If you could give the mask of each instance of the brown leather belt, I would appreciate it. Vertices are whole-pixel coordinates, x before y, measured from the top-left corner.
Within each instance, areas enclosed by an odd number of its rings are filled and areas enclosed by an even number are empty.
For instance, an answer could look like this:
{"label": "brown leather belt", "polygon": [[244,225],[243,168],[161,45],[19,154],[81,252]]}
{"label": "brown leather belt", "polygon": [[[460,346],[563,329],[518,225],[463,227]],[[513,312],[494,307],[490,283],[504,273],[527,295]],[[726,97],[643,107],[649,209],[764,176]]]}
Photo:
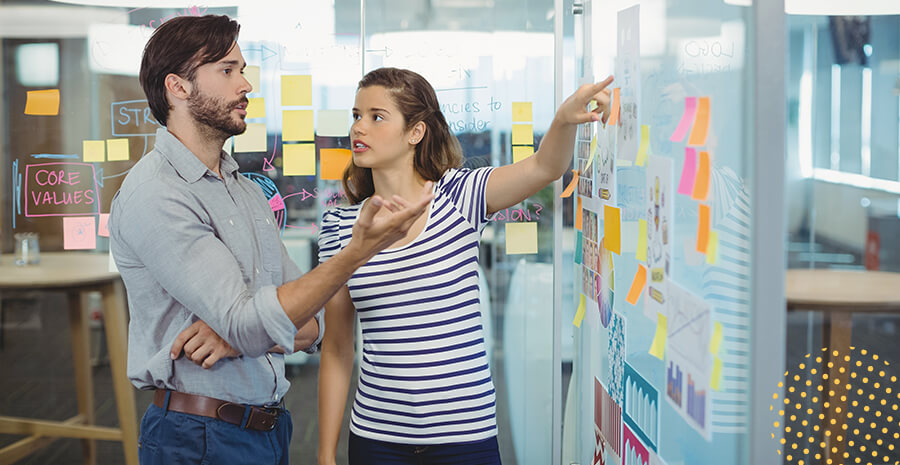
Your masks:
{"label": "brown leather belt", "polygon": [[[272,431],[276,425],[280,409],[276,408],[266,408],[234,403],[214,398],[172,391],[157,389],[154,395],[153,404],[164,409],[167,391],[171,393],[167,410],[218,419],[232,424],[259,431]],[[250,411],[245,424],[241,425],[245,411],[249,407]]]}

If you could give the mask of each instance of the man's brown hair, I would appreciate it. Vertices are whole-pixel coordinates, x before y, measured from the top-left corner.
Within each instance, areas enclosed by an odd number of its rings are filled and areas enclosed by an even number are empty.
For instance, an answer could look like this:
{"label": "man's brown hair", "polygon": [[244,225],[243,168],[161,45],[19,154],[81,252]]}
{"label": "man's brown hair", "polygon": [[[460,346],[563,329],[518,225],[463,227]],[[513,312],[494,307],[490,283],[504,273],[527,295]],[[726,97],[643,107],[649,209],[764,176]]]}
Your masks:
{"label": "man's brown hair", "polygon": [[165,80],[167,75],[174,74],[193,82],[198,66],[220,60],[228,54],[238,37],[240,24],[226,16],[207,15],[199,17],[181,16],[167,21],[155,30],[144,49],[139,77],[141,85],[147,97],[149,106],[154,117],[161,125],[166,126],[171,107],[166,97]]}

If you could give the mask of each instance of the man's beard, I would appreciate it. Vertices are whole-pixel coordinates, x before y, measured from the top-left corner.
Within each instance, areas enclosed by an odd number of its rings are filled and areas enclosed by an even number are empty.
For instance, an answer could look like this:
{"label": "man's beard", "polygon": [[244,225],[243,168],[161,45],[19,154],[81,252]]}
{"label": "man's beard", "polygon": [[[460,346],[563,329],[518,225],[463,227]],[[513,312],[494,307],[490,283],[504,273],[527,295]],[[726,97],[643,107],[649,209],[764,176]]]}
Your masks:
{"label": "man's beard", "polygon": [[224,98],[214,98],[206,95],[200,91],[199,87],[195,83],[188,100],[188,108],[194,120],[209,129],[213,136],[219,135],[226,137],[242,134],[246,129],[246,122],[242,119],[234,119],[231,112],[241,103],[246,103],[248,98],[244,97],[231,102],[225,102]]}

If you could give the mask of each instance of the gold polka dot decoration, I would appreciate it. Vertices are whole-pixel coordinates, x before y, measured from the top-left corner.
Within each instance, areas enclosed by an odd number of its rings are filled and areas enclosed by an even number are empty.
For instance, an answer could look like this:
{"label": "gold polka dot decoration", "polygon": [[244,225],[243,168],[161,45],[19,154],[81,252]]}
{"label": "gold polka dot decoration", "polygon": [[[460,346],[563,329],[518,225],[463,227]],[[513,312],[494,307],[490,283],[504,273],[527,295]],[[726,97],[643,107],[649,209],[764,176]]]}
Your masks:
{"label": "gold polka dot decoration", "polygon": [[823,348],[820,354],[806,354],[802,363],[784,373],[784,381],[778,383],[778,391],[772,394],[772,402],[769,408],[773,426],[772,439],[779,438],[776,444],[778,454],[784,458],[786,464],[798,465],[818,463],[834,465],[868,464],[900,464],[900,386],[895,368],[888,361],[866,349],[851,347],[847,355],[833,349]]}

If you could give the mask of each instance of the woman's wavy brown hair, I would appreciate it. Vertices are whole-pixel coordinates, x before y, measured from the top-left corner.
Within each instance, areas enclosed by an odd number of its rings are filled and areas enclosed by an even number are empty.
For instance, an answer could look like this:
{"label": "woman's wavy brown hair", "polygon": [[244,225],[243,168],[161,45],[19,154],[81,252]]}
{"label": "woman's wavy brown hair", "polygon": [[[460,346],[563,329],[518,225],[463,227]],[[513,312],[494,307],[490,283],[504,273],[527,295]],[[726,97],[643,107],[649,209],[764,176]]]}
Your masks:
{"label": "woman's wavy brown hair", "polygon": [[[358,84],[358,89],[374,86],[380,86],[386,89],[403,116],[407,131],[420,121],[425,123],[426,129],[423,139],[415,146],[414,167],[417,174],[427,181],[437,181],[448,169],[460,167],[463,159],[460,145],[456,137],[451,133],[447,122],[442,113],[433,87],[420,75],[410,70],[394,68],[380,68],[367,73]],[[350,203],[355,204],[374,194],[374,186],[371,169],[356,166],[351,159],[343,175],[343,186]]]}

